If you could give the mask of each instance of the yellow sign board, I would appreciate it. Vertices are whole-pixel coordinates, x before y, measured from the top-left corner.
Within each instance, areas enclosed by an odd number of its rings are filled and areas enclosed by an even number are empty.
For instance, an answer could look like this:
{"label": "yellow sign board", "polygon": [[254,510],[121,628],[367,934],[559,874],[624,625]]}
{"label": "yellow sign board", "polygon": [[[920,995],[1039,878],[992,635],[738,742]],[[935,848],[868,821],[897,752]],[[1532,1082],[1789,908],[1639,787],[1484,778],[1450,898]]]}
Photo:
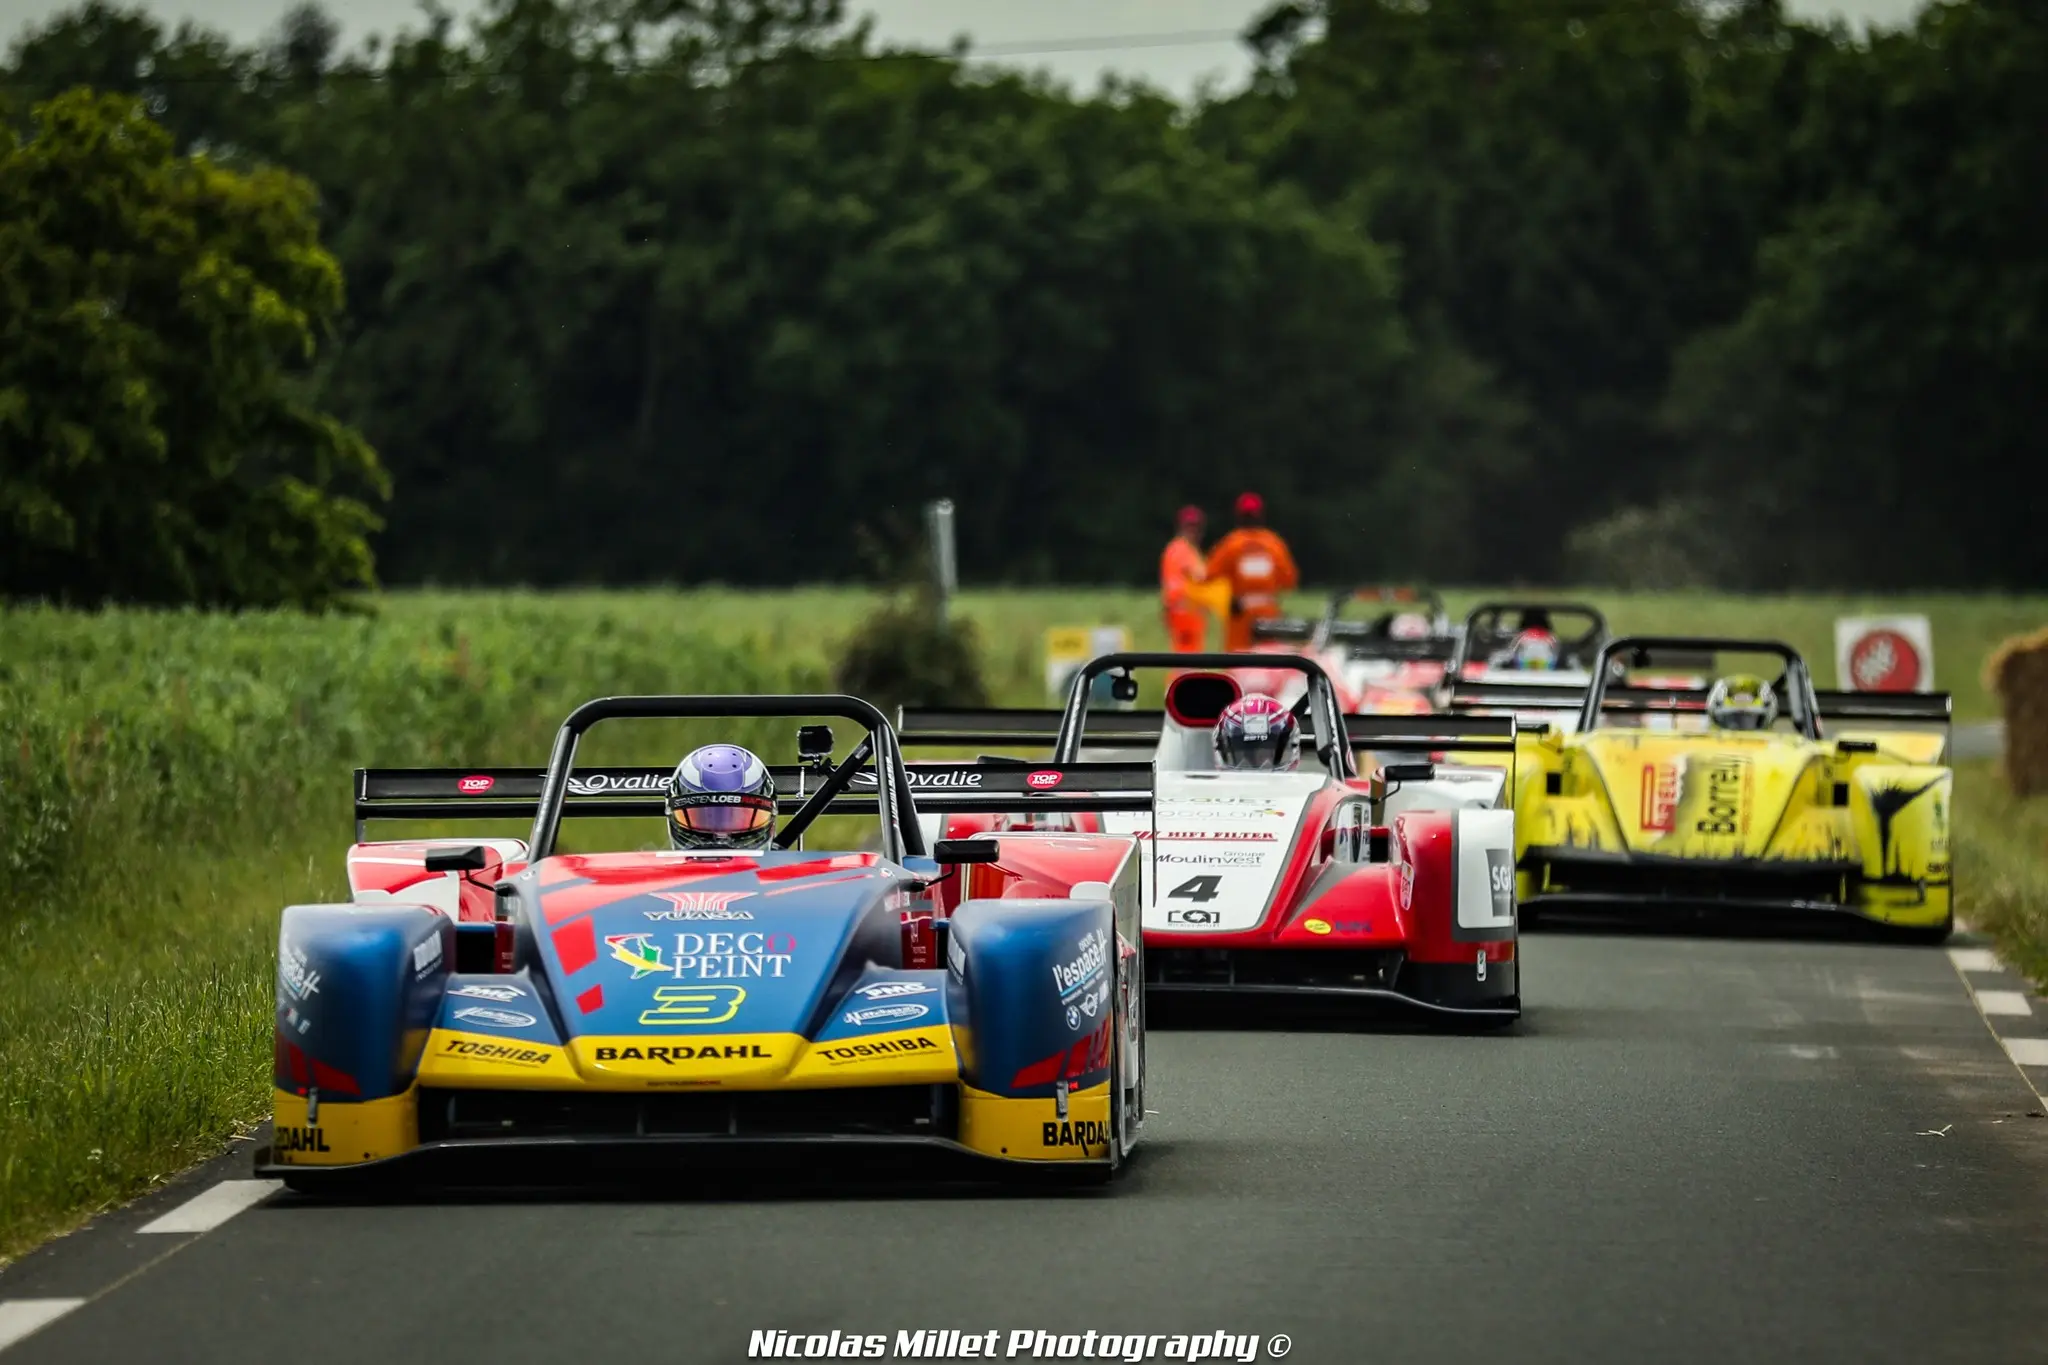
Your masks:
{"label": "yellow sign board", "polygon": [[1047,631],[1045,639],[1045,678],[1048,695],[1062,700],[1075,672],[1089,660],[1103,654],[1128,651],[1132,648],[1129,630],[1121,626],[1097,626],[1093,627],[1053,627]]}

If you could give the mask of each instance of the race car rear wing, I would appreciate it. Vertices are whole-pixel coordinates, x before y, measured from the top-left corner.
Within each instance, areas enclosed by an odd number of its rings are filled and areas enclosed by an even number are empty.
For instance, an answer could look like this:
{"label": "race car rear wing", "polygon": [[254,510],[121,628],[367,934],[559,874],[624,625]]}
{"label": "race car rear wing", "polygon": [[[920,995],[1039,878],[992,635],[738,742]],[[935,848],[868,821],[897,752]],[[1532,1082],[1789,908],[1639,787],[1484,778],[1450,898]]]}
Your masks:
{"label": "race car rear wing", "polygon": [[[1518,724],[1513,716],[1403,715],[1349,714],[1344,717],[1348,742],[1353,751],[1381,750],[1399,752],[1514,751]],[[1061,711],[1046,709],[903,710],[899,712],[897,732],[902,745],[943,745],[1052,746],[1057,742]],[[1164,717],[1161,711],[1089,711],[1085,736],[1091,744],[1107,741],[1102,747],[1133,747],[1156,744],[1160,740]],[[1305,731],[1302,742],[1313,745],[1317,737]]]}
{"label": "race car rear wing", "polygon": [[[1947,693],[1863,693],[1815,689],[1815,713],[1819,722],[1837,722],[1854,726],[1894,726],[1947,733],[1952,725],[1952,696]],[[1452,683],[1449,696],[1450,710],[1466,714],[1497,711],[1579,713],[1585,700],[1586,685],[1533,682],[1502,683],[1461,680]],[[1703,712],[1710,691],[1704,688],[1609,685],[1602,698],[1602,712],[1649,713],[1668,711]]]}
{"label": "race car rear wing", "polygon": [[[1152,808],[1154,784],[1151,764],[985,762],[941,760],[904,765],[920,813],[1013,812],[1021,808],[1047,812],[1147,811]],[[370,819],[433,820],[532,819],[538,810],[545,774],[541,769],[440,769],[355,769],[354,815],[359,843]],[[574,771],[563,804],[563,817],[664,818],[663,790],[671,768],[597,767]],[[823,781],[828,768],[773,766],[778,808],[785,814],[798,810]],[[877,810],[874,768],[857,769],[848,790],[833,799],[825,814],[873,814]]]}
{"label": "race car rear wing", "polygon": [[1952,721],[1952,693],[1868,693],[1815,689],[1818,716],[1825,720],[1925,723],[1948,723]]}
{"label": "race car rear wing", "polygon": [[1438,753],[1442,752],[1516,752],[1519,721],[1512,715],[1465,716],[1435,713],[1419,715],[1348,714],[1344,717],[1349,745],[1355,751]]}
{"label": "race car rear wing", "polygon": [[[1587,687],[1581,683],[1505,682],[1483,681],[1458,679],[1451,682],[1447,705],[1454,712],[1483,709],[1512,709],[1518,711],[1553,711],[1561,713],[1575,713],[1582,708]],[[1611,695],[1623,689],[1609,689]]]}

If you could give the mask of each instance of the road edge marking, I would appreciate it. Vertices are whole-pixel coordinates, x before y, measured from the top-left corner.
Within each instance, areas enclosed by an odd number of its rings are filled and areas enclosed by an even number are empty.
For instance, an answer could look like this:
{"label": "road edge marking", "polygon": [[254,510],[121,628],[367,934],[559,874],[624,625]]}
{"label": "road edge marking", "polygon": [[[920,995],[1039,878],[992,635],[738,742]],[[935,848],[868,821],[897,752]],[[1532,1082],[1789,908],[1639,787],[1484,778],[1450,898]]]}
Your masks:
{"label": "road edge marking", "polygon": [[0,1299],[0,1352],[5,1350],[85,1304],[87,1299],[80,1297],[61,1298],[34,1298]]}
{"label": "road edge marking", "polygon": [[[1984,1025],[2043,1113],[2048,1116],[2048,1097],[2028,1069],[2034,1063],[2023,1063],[2012,1047],[2013,1042],[2048,1042],[2036,1039],[2011,1039],[2002,1034],[1992,1014],[1986,1011],[1977,987],[1969,975],[1973,971],[2006,974],[2010,971],[1991,949],[1971,948],[1950,948],[1947,954],[1951,967]],[[2016,978],[2022,988],[2020,993],[2024,1000],[2029,983],[2023,978]],[[2000,1013],[1997,1018],[2014,1019],[2022,1016]],[[2024,1018],[2033,1019],[2030,1011]]]}
{"label": "road edge marking", "polygon": [[209,1232],[281,1189],[284,1183],[280,1180],[232,1179],[218,1182],[138,1229],[139,1234],[170,1234],[195,1235]]}

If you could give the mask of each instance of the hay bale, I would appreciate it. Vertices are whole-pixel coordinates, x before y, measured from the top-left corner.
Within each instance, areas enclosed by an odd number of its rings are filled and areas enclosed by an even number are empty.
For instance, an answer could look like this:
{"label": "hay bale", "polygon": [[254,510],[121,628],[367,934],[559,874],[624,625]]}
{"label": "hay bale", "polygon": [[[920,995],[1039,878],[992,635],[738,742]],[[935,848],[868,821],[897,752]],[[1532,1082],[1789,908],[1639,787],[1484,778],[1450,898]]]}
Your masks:
{"label": "hay bale", "polygon": [[1987,659],[1983,677],[1986,688],[1999,697],[2005,721],[2005,774],[2014,793],[2023,796],[2048,791],[2048,627],[2004,641]]}

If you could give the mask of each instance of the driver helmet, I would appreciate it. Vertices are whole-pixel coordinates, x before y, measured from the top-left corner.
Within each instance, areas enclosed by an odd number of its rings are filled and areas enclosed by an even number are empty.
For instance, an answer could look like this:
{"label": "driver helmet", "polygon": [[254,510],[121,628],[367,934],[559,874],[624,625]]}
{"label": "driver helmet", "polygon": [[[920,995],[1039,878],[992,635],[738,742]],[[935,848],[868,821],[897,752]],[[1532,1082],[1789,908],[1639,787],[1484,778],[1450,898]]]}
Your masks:
{"label": "driver helmet", "polygon": [[1216,768],[1224,770],[1255,770],[1294,771],[1300,760],[1301,732],[1299,722],[1288,708],[1272,696],[1254,693],[1243,696],[1223,710],[1214,728],[1213,744]]}
{"label": "driver helmet", "polygon": [[774,781],[766,765],[751,751],[735,745],[717,744],[697,748],[681,760],[666,784],[665,799],[670,847],[677,849],[765,849],[771,841],[776,810]]}
{"label": "driver helmet", "polygon": [[1510,644],[1493,662],[1498,666],[1510,669],[1531,670],[1549,670],[1557,667],[1559,651],[1557,637],[1547,629],[1523,629]]}
{"label": "driver helmet", "polygon": [[1745,674],[1720,677],[1712,686],[1706,704],[1709,720],[1716,728],[1735,731],[1761,731],[1769,729],[1777,717],[1778,703],[1772,687],[1760,677]]}
{"label": "driver helmet", "polygon": [[1413,612],[1395,614],[1390,623],[1388,633],[1390,638],[1398,640],[1420,640],[1429,638],[1432,632],[1430,618],[1425,614]]}

